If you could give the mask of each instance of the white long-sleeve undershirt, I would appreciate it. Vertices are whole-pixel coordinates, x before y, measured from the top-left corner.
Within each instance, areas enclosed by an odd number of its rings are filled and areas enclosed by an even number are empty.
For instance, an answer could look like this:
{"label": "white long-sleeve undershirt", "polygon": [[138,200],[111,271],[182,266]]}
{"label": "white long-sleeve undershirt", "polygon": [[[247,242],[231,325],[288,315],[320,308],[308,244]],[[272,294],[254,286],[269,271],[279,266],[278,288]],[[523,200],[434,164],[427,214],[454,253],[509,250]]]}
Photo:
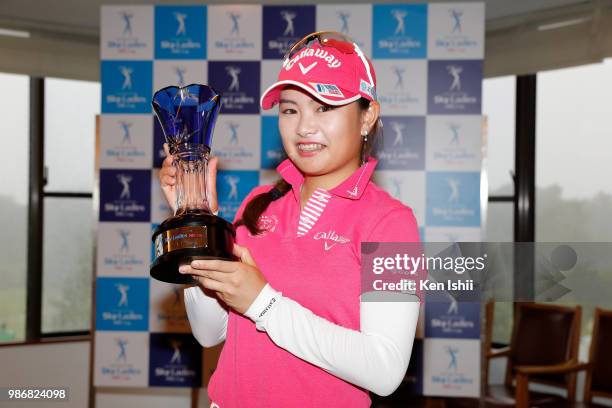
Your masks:
{"label": "white long-sleeve undershirt", "polygon": [[[276,345],[344,380],[382,396],[390,395],[400,384],[406,372],[412,349],[419,311],[419,301],[414,295],[395,293],[370,293],[363,295],[360,304],[360,331],[340,326],[315,314],[297,302],[284,296],[267,284],[244,314],[256,323],[257,330],[265,331]],[[194,336],[203,347],[211,347],[222,342],[226,337],[228,314],[216,298],[206,295],[198,285],[185,289],[185,305]],[[384,298],[371,301],[364,301],[366,296],[384,296]]]}
{"label": "white long-sleeve undershirt", "polygon": [[216,297],[207,295],[198,285],[184,289],[184,298],[186,310],[193,334],[197,341],[204,347],[212,347],[219,344],[225,340],[228,321],[228,311],[224,308]]}

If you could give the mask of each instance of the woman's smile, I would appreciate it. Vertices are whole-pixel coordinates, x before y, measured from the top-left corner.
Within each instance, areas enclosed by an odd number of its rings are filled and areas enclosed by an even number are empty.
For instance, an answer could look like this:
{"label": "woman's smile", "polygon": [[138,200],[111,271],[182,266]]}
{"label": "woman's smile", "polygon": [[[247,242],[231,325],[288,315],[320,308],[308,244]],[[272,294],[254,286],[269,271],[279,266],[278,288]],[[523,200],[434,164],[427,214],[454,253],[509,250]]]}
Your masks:
{"label": "woman's smile", "polygon": [[298,142],[297,147],[298,153],[303,157],[311,157],[317,155],[321,151],[327,147],[322,144],[318,143],[306,142]]}

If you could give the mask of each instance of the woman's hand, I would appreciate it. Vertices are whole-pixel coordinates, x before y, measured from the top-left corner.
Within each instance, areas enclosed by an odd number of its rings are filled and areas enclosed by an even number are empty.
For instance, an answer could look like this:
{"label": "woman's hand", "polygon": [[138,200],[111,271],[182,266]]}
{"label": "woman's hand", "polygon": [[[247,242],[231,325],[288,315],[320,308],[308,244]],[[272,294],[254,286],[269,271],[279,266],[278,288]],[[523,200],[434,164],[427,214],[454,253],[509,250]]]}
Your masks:
{"label": "woman's hand", "polygon": [[[177,168],[174,163],[174,156],[170,155],[168,144],[164,143],[163,147],[166,154],[166,157],[162,163],[162,167],[159,173],[161,188],[168,203],[172,209],[173,213],[176,213],[177,208],[176,185]],[[215,156],[210,158],[208,162],[207,187],[207,196],[210,209],[213,213],[218,210],[218,205],[216,185],[216,179],[218,163],[218,157]]]}
{"label": "woman's hand", "polygon": [[267,281],[255,263],[248,249],[234,243],[233,254],[241,259],[238,261],[210,260],[200,260],[194,261],[189,265],[179,267],[179,272],[190,274],[205,288],[215,291],[226,304],[240,314],[244,314],[266,284]]}
{"label": "woman's hand", "polygon": [[177,169],[174,165],[174,157],[169,152],[169,148],[167,143],[163,143],[163,147],[166,157],[162,163],[162,167],[159,173],[160,185],[165,197],[174,214],[176,211],[176,178]]}

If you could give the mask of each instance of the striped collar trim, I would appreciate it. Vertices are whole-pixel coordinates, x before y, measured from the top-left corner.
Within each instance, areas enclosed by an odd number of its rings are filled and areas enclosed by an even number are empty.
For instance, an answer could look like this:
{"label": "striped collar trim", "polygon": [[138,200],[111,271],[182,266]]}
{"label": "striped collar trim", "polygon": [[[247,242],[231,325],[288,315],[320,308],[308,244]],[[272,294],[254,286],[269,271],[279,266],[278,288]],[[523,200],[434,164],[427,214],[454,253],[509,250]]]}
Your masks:
{"label": "striped collar trim", "polygon": [[[337,186],[327,192],[334,195],[355,200],[361,197],[378,163],[376,158],[370,156],[367,162],[360,167],[350,176]],[[291,184],[295,199],[299,202],[300,198],[300,190],[304,180],[304,176],[289,158],[287,158],[277,166],[276,170],[284,180]]]}
{"label": "striped collar trim", "polygon": [[305,206],[302,210],[300,216],[297,233],[298,236],[303,236],[307,234],[317,222],[324,211],[328,203],[331,196],[325,189],[320,188],[316,188],[312,195],[308,200]]}

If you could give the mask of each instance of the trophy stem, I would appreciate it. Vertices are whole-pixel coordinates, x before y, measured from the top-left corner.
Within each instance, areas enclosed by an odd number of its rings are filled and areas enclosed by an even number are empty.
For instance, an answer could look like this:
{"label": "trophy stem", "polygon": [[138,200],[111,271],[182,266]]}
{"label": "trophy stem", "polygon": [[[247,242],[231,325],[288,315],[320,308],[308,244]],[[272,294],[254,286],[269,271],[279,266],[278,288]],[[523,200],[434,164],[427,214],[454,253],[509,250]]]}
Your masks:
{"label": "trophy stem", "polygon": [[195,151],[192,146],[190,151],[178,151],[176,155],[178,159],[174,162],[177,169],[177,182],[176,186],[177,207],[176,216],[186,214],[211,213],[207,193],[207,180],[206,176],[207,172],[209,151],[205,150]]}

